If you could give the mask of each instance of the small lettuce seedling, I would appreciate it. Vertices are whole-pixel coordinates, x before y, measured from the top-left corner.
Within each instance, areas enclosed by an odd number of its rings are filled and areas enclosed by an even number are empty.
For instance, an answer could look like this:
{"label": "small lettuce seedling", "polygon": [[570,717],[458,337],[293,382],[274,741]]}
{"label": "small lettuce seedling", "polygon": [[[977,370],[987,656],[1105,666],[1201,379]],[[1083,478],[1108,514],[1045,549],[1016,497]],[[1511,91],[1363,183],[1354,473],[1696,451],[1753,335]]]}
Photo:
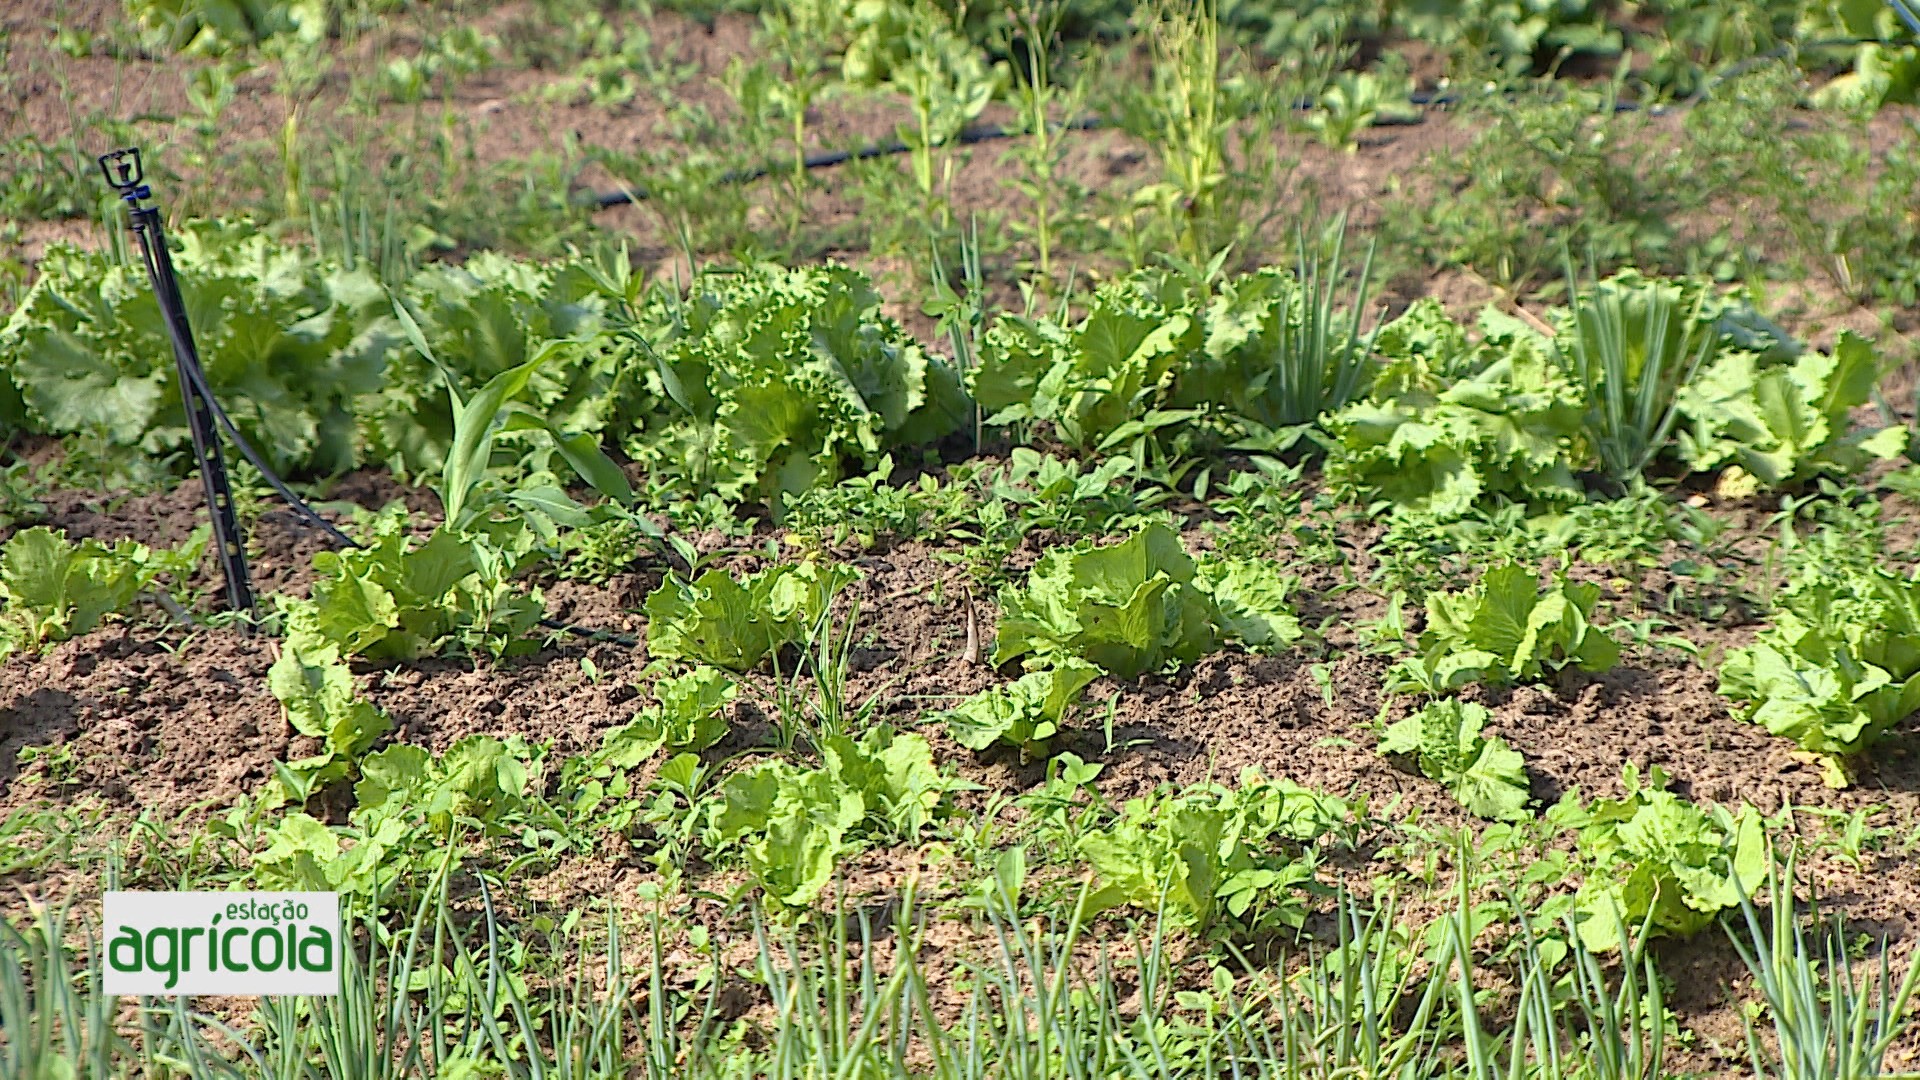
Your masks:
{"label": "small lettuce seedling", "polygon": [[1098,676],[1098,669],[1078,659],[1068,658],[1049,668],[1029,673],[1007,686],[993,688],[969,698],[946,715],[947,729],[955,740],[970,750],[983,751],[997,742],[1019,747],[1025,760],[1045,757],[1049,743],[1079,702],[1084,688]]}
{"label": "small lettuce seedling", "polygon": [[1552,587],[1542,592],[1533,569],[1510,562],[1487,571],[1477,585],[1461,593],[1434,593],[1427,598],[1427,627],[1417,640],[1418,655],[1398,664],[1388,679],[1390,690],[1443,694],[1475,682],[1497,686],[1532,681],[1572,664],[1589,673],[1608,670],[1618,661],[1619,645],[1589,621],[1600,592],[1598,584],[1575,583],[1558,574]]}
{"label": "small lettuce seedling", "polygon": [[19,648],[37,649],[88,632],[109,616],[127,608],[142,591],[152,587],[163,573],[183,581],[198,561],[208,536],[202,529],[178,549],[154,549],[126,539],[110,546],[89,538],[73,544],[62,533],[38,526],[18,532],[0,548],[0,661]]}
{"label": "small lettuce seedling", "polygon": [[1665,790],[1668,777],[1656,766],[1643,784],[1638,770],[1630,764],[1623,771],[1624,797],[1583,804],[1573,791],[1549,812],[1549,821],[1576,834],[1580,855],[1587,865],[1586,876],[1574,899],[1578,931],[1584,945],[1595,952],[1617,948],[1625,927],[1681,937],[1701,931],[1764,885],[1774,854],[1760,814],[1748,805],[1735,812],[1719,806],[1699,806]]}
{"label": "small lettuce seedling", "polygon": [[416,745],[396,744],[363,758],[353,791],[356,804],[345,825],[331,826],[303,812],[288,813],[259,835],[264,844],[253,858],[254,876],[260,888],[290,891],[340,891],[373,900],[398,881],[443,862],[451,836],[469,829],[489,838],[505,835],[524,822],[531,752],[521,739],[474,735],[460,740],[438,755]]}
{"label": "small lettuce seedling", "polygon": [[321,740],[320,752],[287,763],[274,763],[282,797],[302,806],[314,791],[357,774],[359,758],[394,726],[387,715],[360,696],[349,668],[341,659],[338,647],[310,635],[296,635],[282,643],[279,656],[268,672],[269,689],[282,704],[289,723],[300,734]]}
{"label": "small lettuce seedling", "polygon": [[930,822],[943,797],[966,784],[940,774],[925,737],[878,726],[859,739],[828,737],[820,747],[822,767],[809,769],[775,758],[738,771],[725,780],[704,841],[716,852],[738,846],[755,881],[776,904],[790,908],[809,905],[826,886],[840,857],[860,850],[871,840],[912,841]]}
{"label": "small lettuce seedling", "polygon": [[1173,924],[1206,933],[1219,928],[1251,933],[1303,925],[1315,865],[1309,845],[1346,821],[1352,811],[1344,802],[1283,781],[1268,782],[1249,772],[1236,790],[1212,783],[1128,801],[1111,827],[1085,835],[1077,845],[1096,871],[1098,886],[1088,899],[1085,916],[1124,904],[1159,913]]}
{"label": "small lettuce seedling", "polygon": [[1480,734],[1491,714],[1484,706],[1449,699],[1431,702],[1419,711],[1387,728],[1377,747],[1382,754],[1409,756],[1420,773],[1443,784],[1463,807],[1476,816],[1499,821],[1520,821],[1531,817],[1526,808],[1530,799],[1528,778],[1523,757],[1500,738]]}
{"label": "small lettuce seedling", "polygon": [[644,606],[648,617],[647,648],[652,658],[689,660],[743,673],[783,646],[807,641],[835,595],[859,576],[853,568],[809,563],[774,565],[737,581],[721,570],[710,570],[690,582],[671,577],[649,596]]}
{"label": "small lettuce seedling", "polygon": [[661,678],[653,687],[657,704],[642,709],[631,721],[606,732],[598,749],[562,762],[559,789],[576,816],[584,821],[597,815],[621,828],[631,820],[634,805],[629,801],[635,787],[629,774],[665,749],[677,754],[701,751],[722,740],[730,732],[725,710],[738,694],[738,685],[721,670],[702,665],[681,676]]}
{"label": "small lettuce seedling", "polygon": [[1090,542],[1047,553],[1035,566],[1025,588],[1006,587],[1000,594],[1001,615],[993,655],[995,665],[1030,656],[1029,664],[1048,664],[1067,657],[1087,661],[1122,679],[1134,679],[1149,672],[1185,666],[1235,640],[1257,649],[1278,648],[1301,638],[1302,631],[1286,597],[1295,582],[1270,561],[1255,559],[1218,559],[1197,562],[1183,550],[1178,534],[1164,524],[1154,522],[1118,544],[1101,547]]}

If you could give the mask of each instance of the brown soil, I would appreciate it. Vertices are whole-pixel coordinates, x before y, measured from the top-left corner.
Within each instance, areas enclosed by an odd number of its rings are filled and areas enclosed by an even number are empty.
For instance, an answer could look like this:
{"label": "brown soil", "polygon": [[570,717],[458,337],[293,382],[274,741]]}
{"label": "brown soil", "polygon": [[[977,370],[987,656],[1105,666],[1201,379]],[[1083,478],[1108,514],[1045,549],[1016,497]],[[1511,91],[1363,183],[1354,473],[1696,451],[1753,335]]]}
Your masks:
{"label": "brown soil", "polygon": [[[137,623],[118,624],[0,666],[0,809],[104,803],[113,822],[144,812],[187,824],[266,784],[274,761],[304,752],[265,686],[273,642],[232,632]],[[1059,746],[1105,765],[1099,789],[1115,805],[1167,783],[1232,782],[1246,769],[1366,802],[1385,821],[1416,814],[1426,828],[1472,825],[1438,785],[1402,771],[1372,751],[1386,660],[1353,649],[1352,626],[1382,614],[1382,600],[1360,591],[1326,594],[1335,571],[1313,566],[1299,600],[1313,617],[1330,616],[1329,694],[1312,675],[1312,649],[1268,658],[1223,652],[1175,679],[1150,678],[1130,688],[1104,678],[1089,690],[1093,702],[1119,694],[1110,747],[1098,726],[1069,733]],[[1680,792],[1696,799],[1853,812],[1877,804],[1896,844],[1920,822],[1920,761],[1911,724],[1865,764],[1855,788],[1833,792],[1779,740],[1730,716],[1709,672],[1672,650],[1633,649],[1605,675],[1565,674],[1545,685],[1470,694],[1493,710],[1493,730],[1524,754],[1543,806],[1576,785],[1587,796],[1617,794],[1622,764],[1663,767]],[[966,812],[979,812],[987,792],[1022,792],[1044,779],[1044,767],[1009,752],[972,753],[952,743],[928,714],[1004,677],[966,658],[967,573],[941,557],[946,546],[912,543],[850,558],[862,572],[851,700],[873,703],[875,720],[922,727],[941,761],[986,790],[961,797]],[[439,749],[476,732],[552,744],[554,755],[581,753],[643,701],[643,650],[559,635],[534,655],[491,665],[445,659],[362,671],[364,692],[398,721],[395,737]],[[1913,943],[1920,898],[1911,851],[1889,847],[1851,868],[1827,844],[1811,850],[1804,867],[1826,903],[1864,931]],[[1663,968],[1680,984],[1672,1004],[1707,1045],[1738,1051],[1741,1034],[1729,989],[1741,969],[1717,934],[1662,946]],[[192,529],[197,484],[102,504],[87,495],[59,491],[47,500],[50,521],[88,536],[178,540]],[[546,588],[552,613],[576,624],[637,634],[645,630],[637,607],[660,577],[652,570],[621,575],[602,588],[557,581]],[[542,877],[531,899],[628,895],[655,876],[643,861],[608,848],[605,860],[570,861]],[[301,586],[314,539],[265,520],[252,533],[261,581]],[[861,895],[884,899],[890,882],[940,871],[915,850],[867,852],[848,873]],[[767,738],[772,700],[740,706],[734,736],[715,753],[744,751]],[[406,492],[370,473],[335,485],[334,496],[374,506]],[[1686,633],[1706,646],[1743,643],[1753,627],[1696,625]],[[992,596],[973,592],[976,636],[986,650],[995,625]],[[87,886],[60,876],[17,882],[36,891]],[[1016,577],[1042,550],[1032,542],[1009,561]],[[1696,1064],[1712,1072],[1738,1063],[1701,1049]],[[1413,906],[1430,915],[1444,910],[1444,889]],[[1828,829],[1803,813],[1795,824],[1810,839]],[[1405,714],[1407,701],[1386,700],[1387,718]],[[735,570],[757,565],[758,555],[728,559]],[[1347,538],[1362,552],[1370,528]],[[748,681],[770,699],[766,675]],[[38,748],[31,766],[18,763],[26,747]]]}
{"label": "brown soil", "polygon": [[[115,625],[0,666],[0,811],[104,803],[112,830],[138,814],[190,822],[267,782],[274,763],[302,750],[265,685],[273,642],[231,630],[176,627],[149,620]],[[1575,786],[1589,796],[1618,793],[1622,764],[1660,765],[1691,798],[1850,813],[1876,804],[1892,838],[1856,868],[1817,845],[1802,865],[1829,905],[1910,957],[1920,933],[1920,734],[1910,720],[1847,791],[1831,791],[1777,739],[1730,716],[1708,670],[1672,650],[1631,649],[1616,671],[1477,696],[1494,712],[1493,730],[1524,754],[1543,805]],[[1231,782],[1245,769],[1366,800],[1383,820],[1417,814],[1424,827],[1472,824],[1436,784],[1401,771],[1373,752],[1376,715],[1404,713],[1407,703],[1380,699],[1385,660],[1353,649],[1352,625],[1381,615],[1383,602],[1360,591],[1332,595],[1333,572],[1310,569],[1301,602],[1330,620],[1331,659],[1305,649],[1274,658],[1221,653],[1175,679],[1095,683],[1091,700],[1120,695],[1110,745],[1100,729],[1071,732],[1061,747],[1105,764],[1099,788],[1115,804],[1166,783]],[[532,655],[492,665],[446,660],[359,671],[365,693],[399,722],[395,737],[439,749],[468,734],[517,735],[570,755],[591,746],[644,702],[642,650],[560,635]],[[852,559],[863,571],[852,696],[895,725],[923,724],[940,705],[1001,682],[1004,676],[965,658],[970,609],[981,648],[990,646],[995,606],[936,545],[913,544]],[[0,12],[10,51],[0,87],[0,139],[31,132],[53,141],[96,117],[131,121],[135,135],[177,162],[188,141],[186,82],[198,61],[68,56],[54,49],[49,26],[83,27],[106,36],[122,12],[115,0],[26,0]],[[653,145],[668,111],[648,90],[614,109],[543,98],[561,72],[500,68],[460,83],[446,100],[353,112],[341,69],[301,108],[307,133],[382,147],[449,109],[478,163],[500,163],[563,150],[566,140],[621,151]],[[1279,150],[1295,163],[1274,200],[1291,209],[1310,198],[1371,228],[1389,197],[1471,142],[1473,122],[1436,111],[1423,124],[1370,131],[1352,154],[1284,135]],[[1681,1064],[1710,1072],[1740,1068],[1742,969],[1718,934],[1661,946],[1662,969],[1677,983],[1673,1005],[1701,1042]],[[192,483],[146,497],[59,490],[48,496],[46,522],[77,536],[179,543],[200,520],[200,489]],[[896,298],[919,291],[919,262],[867,252],[862,243],[873,212],[848,171],[825,171],[804,212],[811,257],[840,257],[869,269]],[[663,12],[647,24],[662,63],[690,64],[694,78],[676,91],[679,101],[727,116],[732,105],[714,80],[751,49],[752,21],[724,15],[711,25]],[[550,614],[573,624],[642,635],[641,601],[660,577],[642,566],[599,588],[558,581],[545,586]],[[598,895],[635,909],[652,869],[616,843],[602,858],[569,860],[530,886],[529,898],[563,904]],[[1126,192],[1154,179],[1156,166],[1135,139],[1099,130],[1069,143],[1064,175],[1095,193]],[[1027,210],[997,146],[957,152],[952,202],[990,229]],[[250,533],[262,591],[303,592],[321,536],[270,510]],[[281,134],[290,108],[267,68],[242,77],[221,138],[230,148],[270,146]],[[858,145],[889,137],[902,116],[897,102],[851,96],[826,103],[810,126],[822,146]],[[1041,782],[1045,768],[1008,753],[971,754],[925,723],[940,762],[991,792],[1021,792]],[[1788,328],[1817,338],[1842,326],[1878,334],[1879,320],[1815,279],[1783,300]],[[867,851],[848,868],[866,897],[887,897],[909,873],[939,874],[932,854],[918,850]],[[603,212],[598,227],[637,242],[636,258],[662,272],[674,263],[673,243],[650,207]],[[1396,302],[1430,294],[1464,310],[1499,297],[1493,286],[1466,272],[1392,282]],[[336,481],[328,497],[373,509],[397,497],[430,514],[432,498],[370,471]],[[56,240],[102,243],[97,224],[71,221],[22,224],[28,260]],[[343,70],[418,51],[416,38],[371,36],[349,46]],[[1753,631],[1737,621],[1687,624],[1685,634],[1709,649],[1744,643]],[[770,703],[742,707],[725,754],[763,736]],[[488,12],[480,29],[505,36],[531,6],[515,2]],[[1736,529],[1756,533],[1772,507],[1715,507]],[[187,184],[168,208],[187,213],[230,208]],[[916,305],[900,299],[888,308],[925,341],[934,329]],[[1891,139],[1913,116],[1894,109],[1877,122],[1876,138]],[[44,894],[77,886],[45,878],[10,882]],[[1114,269],[1097,254],[1075,253],[1081,275]],[[589,167],[577,179],[582,188],[609,188],[615,178]],[[1794,824],[1812,842],[1828,830],[1805,813]],[[963,950],[960,932],[943,923],[939,949]],[[1362,574],[1368,534],[1345,537]],[[776,211],[768,188],[754,195],[760,221]],[[1674,134],[1671,120],[1648,124],[1651,144]],[[1032,541],[1011,562],[1023,570],[1042,550]],[[1018,303],[1011,281],[996,282],[996,300]],[[1902,544],[1918,536],[1911,518],[1894,529]],[[204,599],[218,586],[205,571],[195,584]],[[968,812],[984,808],[984,792],[962,796]],[[700,882],[724,893],[727,874]],[[1325,659],[1328,688],[1312,672]]]}
{"label": "brown soil", "polygon": [[[57,646],[45,656],[17,656],[0,668],[0,781],[7,789],[0,799],[9,810],[37,798],[94,797],[128,811],[153,810],[168,819],[197,806],[221,807],[240,794],[255,792],[272,776],[272,762],[285,759],[292,733],[265,682],[273,651],[270,641],[223,630],[201,630],[186,640],[176,630],[120,625]],[[36,765],[40,783],[23,783],[16,761],[26,746],[59,750],[59,760],[44,759]]]}

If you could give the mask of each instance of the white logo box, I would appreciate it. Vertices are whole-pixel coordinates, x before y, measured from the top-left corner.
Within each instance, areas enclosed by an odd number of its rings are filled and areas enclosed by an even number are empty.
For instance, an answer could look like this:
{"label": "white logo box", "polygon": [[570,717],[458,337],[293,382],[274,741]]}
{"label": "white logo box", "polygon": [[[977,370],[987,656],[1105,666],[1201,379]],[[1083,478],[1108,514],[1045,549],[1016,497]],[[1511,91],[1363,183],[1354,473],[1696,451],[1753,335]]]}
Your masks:
{"label": "white logo box", "polygon": [[103,900],[103,991],[115,995],[164,996],[205,995],[338,995],[343,948],[348,947],[342,933],[336,892],[107,892]]}

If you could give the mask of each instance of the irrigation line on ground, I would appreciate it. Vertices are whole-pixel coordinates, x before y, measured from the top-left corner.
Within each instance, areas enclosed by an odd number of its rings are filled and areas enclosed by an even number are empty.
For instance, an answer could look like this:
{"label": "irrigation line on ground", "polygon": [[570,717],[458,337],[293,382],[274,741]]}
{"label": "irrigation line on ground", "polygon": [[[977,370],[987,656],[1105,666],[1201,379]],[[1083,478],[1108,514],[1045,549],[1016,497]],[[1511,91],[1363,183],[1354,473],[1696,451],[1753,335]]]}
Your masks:
{"label": "irrigation line on ground", "polygon": [[[1617,114],[1644,110],[1654,114],[1690,108],[1706,99],[1714,86],[1760,65],[1783,58],[1796,51],[1851,47],[1869,44],[1902,45],[1911,43],[1864,38],[1820,39],[1803,45],[1789,43],[1737,62],[1705,82],[1695,94],[1669,105],[1616,101],[1610,110]],[[1413,126],[1425,122],[1424,110],[1459,104],[1466,97],[1453,91],[1417,91],[1407,96],[1406,103],[1416,111],[1410,115],[1388,113],[1369,120],[1367,127]],[[906,153],[913,148],[899,139],[848,150],[823,151],[804,157],[802,164],[808,170],[831,168],[856,160],[866,160]],[[651,194],[645,187],[635,186],[607,192],[587,193],[577,202],[598,210],[650,200]],[[963,129],[948,145],[964,146],[1019,137],[1027,133],[1026,128],[988,125]],[[766,164],[723,172],[713,182],[717,187],[750,183],[790,168],[790,162]],[[1115,127],[1112,122],[1101,116],[1085,116],[1051,126],[1056,132],[1083,131]],[[1309,111],[1319,104],[1310,98],[1294,102],[1294,111]],[[1891,0],[1907,19],[1905,4],[1920,6],[1920,0]]]}
{"label": "irrigation line on ground", "polygon": [[[855,160],[866,160],[909,152],[913,148],[900,139],[849,150],[823,151],[803,158],[803,166],[810,170],[834,167]],[[987,125],[963,129],[948,145],[969,145],[1014,138],[1027,134],[1027,128]],[[645,201],[652,196],[643,186],[590,195],[591,204],[598,210]],[[787,169],[788,164],[770,164],[723,172],[713,183],[726,186],[749,183]],[[1408,97],[1408,103],[1416,108],[1440,107],[1460,101],[1459,95],[1446,92],[1418,92]],[[1116,126],[1101,116],[1085,116],[1050,126],[1056,132],[1096,130]],[[1370,121],[1369,127],[1412,126],[1425,121],[1422,115],[1385,114]],[[1615,111],[1631,111],[1639,107],[1632,103],[1618,103]],[[1299,111],[1314,107],[1310,99],[1295,104]]]}
{"label": "irrigation line on ground", "polygon": [[[214,417],[242,454],[296,515],[314,524],[335,542],[349,548],[359,549],[364,546],[346,534],[302,499],[264,460],[244,437],[219,403],[200,371],[192,370],[189,375],[199,392],[210,405]],[[611,630],[579,627],[559,620],[544,617],[538,622],[541,627],[595,640],[608,640],[627,646],[639,646],[638,637]]]}
{"label": "irrigation line on ground", "polygon": [[[280,478],[254,450],[222,408],[199,372],[195,371],[191,375],[197,387],[211,405],[213,414],[243,455],[297,516],[315,524],[335,542],[350,548],[358,549],[364,546],[346,534],[307,503]],[[544,616],[538,624],[543,627],[586,638],[610,640],[623,645],[638,646],[639,638],[615,631],[580,627]]]}
{"label": "irrigation line on ground", "polygon": [[298,517],[303,518],[324,532],[335,542],[354,548],[363,547],[311,507],[280,478],[248,442],[219,403],[202,372],[196,368],[187,372],[198,393],[206,400],[215,419],[245,458]]}

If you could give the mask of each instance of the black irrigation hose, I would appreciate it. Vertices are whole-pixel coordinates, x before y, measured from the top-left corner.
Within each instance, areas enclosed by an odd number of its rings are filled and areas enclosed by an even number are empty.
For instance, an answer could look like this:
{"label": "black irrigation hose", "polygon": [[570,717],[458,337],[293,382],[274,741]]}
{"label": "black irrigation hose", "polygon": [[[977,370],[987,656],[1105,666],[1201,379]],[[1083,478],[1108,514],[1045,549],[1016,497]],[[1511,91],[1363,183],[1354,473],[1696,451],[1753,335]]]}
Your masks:
{"label": "black irrigation hose", "polygon": [[605,640],[631,647],[638,647],[641,643],[640,639],[632,635],[610,630],[585,628],[566,623],[555,619],[542,617],[539,621],[539,625],[545,628],[571,634],[575,636],[595,640]]}
{"label": "black irrigation hose", "polygon": [[196,391],[207,401],[216,420],[245,458],[298,516],[307,519],[337,542],[349,547],[358,548],[362,546],[317,512],[298,495],[273,471],[245,438],[223,408],[199,369],[193,366],[185,366],[182,370],[186,372]]}
{"label": "black irrigation hose", "polygon": [[[189,375],[196,388],[211,405],[211,410],[219,424],[245,457],[273,489],[298,516],[314,524],[336,542],[350,548],[359,549],[364,547],[316,511],[277,476],[239,431],[237,427],[218,402],[199,370],[189,368]],[[635,648],[641,644],[640,639],[632,635],[610,630],[579,627],[559,620],[543,617],[538,622],[542,627],[593,640],[606,640]]]}
{"label": "black irrigation hose", "polygon": [[[802,164],[808,170],[838,166],[852,160],[865,160],[908,152],[912,148],[903,141],[895,140],[850,150],[826,151],[807,156]],[[1016,137],[1024,133],[1024,128],[1006,128],[996,125],[964,129],[954,140],[960,146]],[[755,167],[727,171],[715,179],[714,184],[724,186],[742,184],[761,179],[787,166],[774,164],[764,164]],[[645,201],[651,197],[646,188],[635,187],[593,195],[593,205],[599,209]],[[1107,126],[1100,117],[1084,117],[1056,125],[1056,130],[1086,130]]]}
{"label": "black irrigation hose", "polygon": [[[850,150],[826,151],[807,156],[801,164],[809,170],[834,167],[855,160],[865,160],[909,152],[912,148],[904,141],[894,140]],[[954,145],[969,145],[1014,138],[1026,134],[1027,128],[987,125],[963,130],[953,141]],[[758,166],[724,172],[712,182],[717,186],[732,186],[756,181],[788,167],[784,164],[765,164]],[[591,195],[591,205],[597,210],[649,200],[651,193],[642,186]],[[1440,107],[1457,103],[1461,98],[1458,94],[1438,92],[1417,92],[1409,96],[1408,103],[1416,108]],[[1100,116],[1085,116],[1052,126],[1054,131],[1084,131],[1113,127],[1112,122]],[[1423,122],[1424,116],[1387,114],[1371,120],[1370,127],[1414,126]],[[1639,108],[1635,102],[1616,103],[1615,112],[1633,111]],[[1304,111],[1314,107],[1314,102],[1309,99],[1294,103],[1296,110]]]}
{"label": "black irrigation hose", "polygon": [[[1705,99],[1712,87],[1766,63],[1785,57],[1796,51],[1874,45],[1904,45],[1913,43],[1869,38],[1831,38],[1803,44],[1788,43],[1740,61],[1704,82],[1699,92],[1671,106],[1643,106],[1638,102],[1616,101],[1611,109],[1615,114],[1690,107]],[[912,148],[902,140],[895,140],[849,150],[825,151],[804,157],[801,165],[808,170],[830,168],[856,160],[865,160],[905,153]],[[645,187],[636,186],[609,192],[595,193],[580,202],[598,210],[650,200],[652,196]],[[1025,127],[985,126],[964,129],[954,140],[954,145],[969,145],[1018,137],[1026,133]],[[788,167],[785,163],[771,163],[722,173],[712,183],[717,186],[732,186],[756,181]],[[1417,110],[1455,105],[1466,99],[1463,95],[1449,91],[1417,91],[1409,95],[1406,102]],[[1052,126],[1054,131],[1085,131],[1115,126],[1100,116],[1086,116]],[[1388,113],[1369,122],[1370,127],[1414,126],[1424,122],[1425,117],[1417,112],[1411,116]],[[1299,100],[1293,106],[1296,111],[1308,111],[1318,104],[1312,98]]]}

